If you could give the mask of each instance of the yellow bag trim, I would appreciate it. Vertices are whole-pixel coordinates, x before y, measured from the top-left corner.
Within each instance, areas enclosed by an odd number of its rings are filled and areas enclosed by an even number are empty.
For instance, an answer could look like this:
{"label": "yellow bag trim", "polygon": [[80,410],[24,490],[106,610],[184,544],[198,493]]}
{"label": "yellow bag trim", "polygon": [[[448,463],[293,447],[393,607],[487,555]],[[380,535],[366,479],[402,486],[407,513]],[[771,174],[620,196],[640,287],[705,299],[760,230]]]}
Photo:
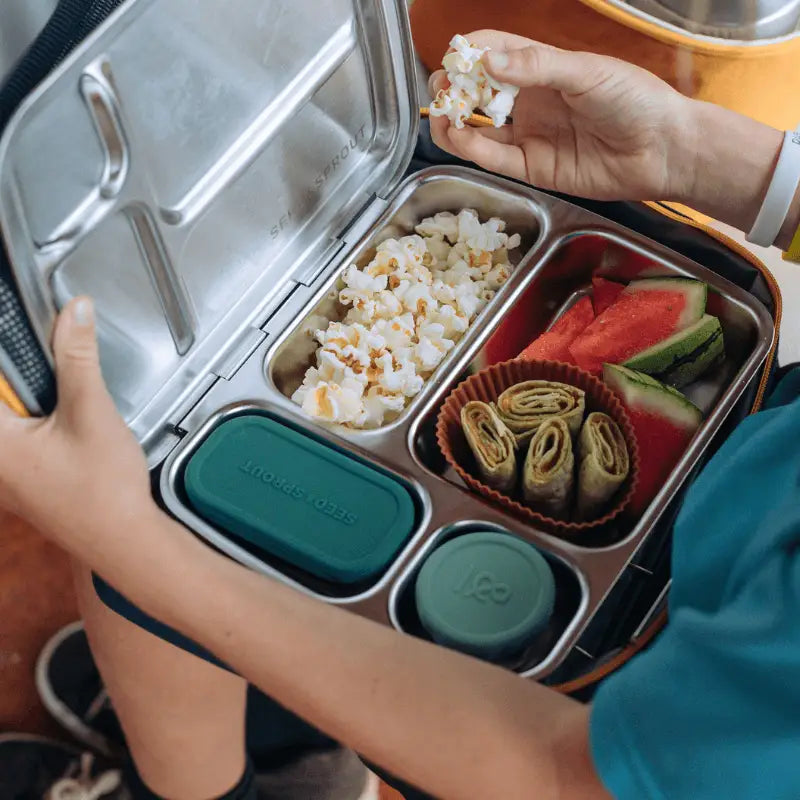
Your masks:
{"label": "yellow bag trim", "polygon": [[788,249],[783,255],[783,260],[795,263],[800,263],[800,226],[799,226]]}
{"label": "yellow bag trim", "polygon": [[680,217],[686,217],[698,223],[705,225],[711,225],[713,221],[711,217],[706,216],[687,206],[681,204],[669,202],[661,202],[660,206],[675,212]]}
{"label": "yellow bag trim", "polygon": [[[761,273],[768,285],[775,307],[774,316],[776,332],[780,330],[782,315],[782,295],[776,280],[765,264],[746,248],[729,237],[704,223],[691,218],[694,212],[688,209],[686,216],[660,203],[645,203],[650,207],[667,217],[688,225],[704,232],[738,254],[752,265]],[[608,662],[574,680],[552,686],[554,690],[564,694],[571,694],[596,684],[620,668],[653,640],[667,624],[668,614],[666,610],[655,618],[636,641],[630,643]],[[758,412],[763,403],[771,370],[777,354],[778,336],[776,335],[764,364],[762,376],[754,403],[750,413]],[[800,230],[795,240],[800,246]]]}
{"label": "yellow bag trim", "polygon": [[800,38],[795,33],[779,38],[744,44],[737,42],[729,42],[722,39],[698,38],[689,32],[683,33],[650,21],[618,6],[612,4],[605,0],[578,0],[583,4],[606,17],[616,22],[656,40],[690,50],[697,53],[734,58],[760,58],[794,48],[800,49]]}
{"label": "yellow bag trim", "polygon": [[28,416],[27,410],[11,387],[5,379],[0,373],[0,402],[4,403],[13,411],[20,416]]}

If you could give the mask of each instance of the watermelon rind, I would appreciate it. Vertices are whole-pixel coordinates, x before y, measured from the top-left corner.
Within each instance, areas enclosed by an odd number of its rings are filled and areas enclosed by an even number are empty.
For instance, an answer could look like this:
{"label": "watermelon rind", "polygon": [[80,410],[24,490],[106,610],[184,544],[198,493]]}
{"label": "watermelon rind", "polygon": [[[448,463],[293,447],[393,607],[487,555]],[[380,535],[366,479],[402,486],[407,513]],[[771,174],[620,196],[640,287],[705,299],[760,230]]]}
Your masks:
{"label": "watermelon rind", "polygon": [[608,387],[620,397],[627,408],[654,414],[666,420],[675,426],[688,432],[694,432],[702,422],[702,412],[675,388],[665,385],[653,377],[620,365],[604,364],[604,381]]}
{"label": "watermelon rind", "polygon": [[708,288],[705,283],[693,279],[678,277],[665,277],[663,278],[652,278],[633,281],[629,283],[624,293],[627,294],[650,291],[680,292],[684,294],[686,301],[684,310],[678,320],[678,328],[684,328],[694,324],[702,318],[706,310]]}
{"label": "watermelon rind", "polygon": [[725,356],[723,331],[719,319],[713,316],[706,314],[696,323],[638,354],[625,362],[623,366],[652,376],[661,382],[679,388],[691,383],[712,367],[722,362]]}

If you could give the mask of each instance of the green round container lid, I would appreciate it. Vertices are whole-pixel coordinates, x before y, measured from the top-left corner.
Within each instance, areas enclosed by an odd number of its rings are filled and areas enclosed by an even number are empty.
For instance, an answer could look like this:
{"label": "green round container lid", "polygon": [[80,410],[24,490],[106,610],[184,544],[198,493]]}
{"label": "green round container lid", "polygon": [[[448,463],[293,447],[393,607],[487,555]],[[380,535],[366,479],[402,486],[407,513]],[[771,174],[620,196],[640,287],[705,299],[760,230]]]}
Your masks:
{"label": "green round container lid", "polygon": [[497,659],[520,649],[547,625],[553,612],[555,597],[555,580],[548,562],[533,546],[509,534],[490,532],[479,532],[459,536],[436,549],[423,565],[416,583],[417,610],[424,627],[438,643],[487,659]]}

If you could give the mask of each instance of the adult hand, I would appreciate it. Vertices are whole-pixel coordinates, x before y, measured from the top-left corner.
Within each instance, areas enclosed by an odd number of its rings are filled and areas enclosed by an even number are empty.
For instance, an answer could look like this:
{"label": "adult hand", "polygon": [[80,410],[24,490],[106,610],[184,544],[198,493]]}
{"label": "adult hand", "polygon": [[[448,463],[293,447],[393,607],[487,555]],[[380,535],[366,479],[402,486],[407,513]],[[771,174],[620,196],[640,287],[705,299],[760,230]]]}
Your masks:
{"label": "adult hand", "polygon": [[100,540],[123,535],[130,522],[157,510],[150,493],[147,467],[143,452],[118,413],[102,379],[96,340],[92,303],[87,299],[79,298],[68,305],[58,319],[53,342],[59,395],[57,408],[48,419],[21,419],[0,401],[0,507],[21,516],[50,538],[90,564],[94,563]]}
{"label": "adult hand", "polygon": [[[440,148],[489,170],[551,190],[594,199],[672,199],[686,196],[693,184],[692,149],[687,144],[691,102],[649,72],[614,58],[561,50],[514,35],[492,31],[481,31],[465,36],[475,46],[491,48],[484,58],[487,70],[496,80],[521,87],[513,111],[513,122],[500,129],[472,128],[456,129],[446,117],[431,118],[431,133]],[[433,74],[430,85],[432,96],[448,85],[444,71]]]}

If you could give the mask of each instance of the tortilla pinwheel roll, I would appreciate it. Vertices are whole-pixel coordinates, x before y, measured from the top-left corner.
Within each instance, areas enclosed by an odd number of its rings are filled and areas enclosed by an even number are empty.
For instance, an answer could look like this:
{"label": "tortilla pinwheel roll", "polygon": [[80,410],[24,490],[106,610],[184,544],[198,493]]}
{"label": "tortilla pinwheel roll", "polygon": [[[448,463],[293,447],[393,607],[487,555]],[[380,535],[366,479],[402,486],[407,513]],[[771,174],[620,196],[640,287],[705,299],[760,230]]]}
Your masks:
{"label": "tortilla pinwheel roll", "polygon": [[512,386],[504,391],[497,400],[496,407],[499,417],[514,435],[518,446],[523,447],[528,443],[544,421],[554,418],[561,418],[567,425],[572,436],[577,436],[581,426],[585,410],[585,395],[584,391],[568,384],[539,380],[531,380]]}
{"label": "tortilla pinwheel roll", "polygon": [[617,423],[606,414],[595,412],[588,416],[581,431],[578,442],[578,454],[579,464],[577,512],[580,519],[590,519],[599,515],[603,508],[628,477],[630,466],[628,449],[622,433]]}
{"label": "tortilla pinwheel roll", "polygon": [[574,458],[571,433],[567,422],[561,417],[551,417],[540,424],[530,443],[523,470],[523,495],[526,502],[535,510],[563,519],[568,517],[573,493],[574,474]]}
{"label": "tortilla pinwheel roll", "polygon": [[514,437],[489,404],[478,401],[470,401],[462,408],[460,418],[465,437],[475,457],[480,474],[487,485],[502,492],[512,492],[516,482],[516,445]]}

